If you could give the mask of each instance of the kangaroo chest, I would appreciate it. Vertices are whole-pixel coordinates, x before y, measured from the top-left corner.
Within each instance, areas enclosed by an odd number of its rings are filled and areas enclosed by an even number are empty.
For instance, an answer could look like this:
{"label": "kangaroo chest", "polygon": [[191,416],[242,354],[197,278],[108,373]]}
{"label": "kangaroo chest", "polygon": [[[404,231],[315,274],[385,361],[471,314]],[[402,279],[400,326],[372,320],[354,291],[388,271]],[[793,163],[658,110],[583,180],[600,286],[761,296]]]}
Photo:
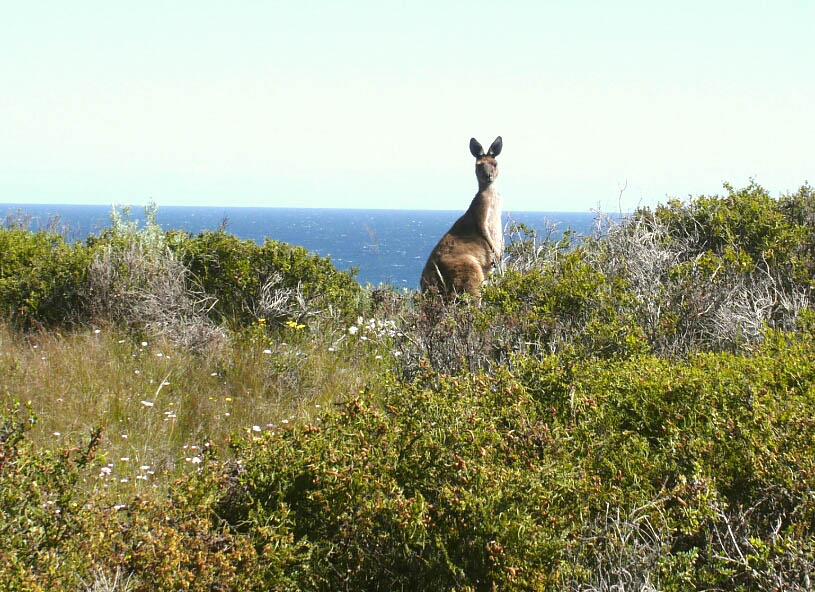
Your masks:
{"label": "kangaroo chest", "polygon": [[502,199],[500,195],[497,191],[493,191],[487,200],[487,207],[485,217],[485,227],[496,249],[499,256],[503,253],[503,234],[502,211]]}

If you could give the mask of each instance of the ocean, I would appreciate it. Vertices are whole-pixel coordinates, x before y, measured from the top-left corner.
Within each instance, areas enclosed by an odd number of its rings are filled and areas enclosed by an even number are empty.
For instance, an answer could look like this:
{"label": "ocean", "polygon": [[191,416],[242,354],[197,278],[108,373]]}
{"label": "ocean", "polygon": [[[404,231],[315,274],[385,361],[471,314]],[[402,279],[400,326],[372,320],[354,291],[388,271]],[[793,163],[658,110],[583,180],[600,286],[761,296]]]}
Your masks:
{"label": "ocean", "polygon": [[[390,284],[396,287],[417,288],[422,269],[430,251],[463,211],[363,209],[339,209],[159,206],[156,220],[162,228],[182,230],[192,234],[225,226],[227,231],[242,239],[262,242],[266,238],[299,245],[320,256],[329,257],[337,269],[359,268],[356,278],[362,285]],[[61,232],[69,241],[82,240],[92,234],[97,234],[110,225],[111,207],[98,205],[53,205],[0,203],[1,223],[21,218],[33,231],[49,228]],[[581,234],[591,233],[596,217],[595,213],[531,212],[505,212],[504,221],[521,222],[545,236],[554,224],[553,238],[558,238],[567,228]],[[130,213],[131,220],[144,221],[144,207],[133,206]]]}

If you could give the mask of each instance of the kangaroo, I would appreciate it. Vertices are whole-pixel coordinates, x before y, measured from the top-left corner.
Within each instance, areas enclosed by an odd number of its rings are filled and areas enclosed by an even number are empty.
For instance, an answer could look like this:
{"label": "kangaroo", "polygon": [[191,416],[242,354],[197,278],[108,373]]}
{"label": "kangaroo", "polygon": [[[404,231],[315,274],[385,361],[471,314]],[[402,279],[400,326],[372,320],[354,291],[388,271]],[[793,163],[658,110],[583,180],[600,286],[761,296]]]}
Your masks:
{"label": "kangaroo", "polygon": [[478,185],[478,190],[468,209],[453,225],[433,249],[422,272],[420,283],[422,292],[435,289],[447,299],[464,292],[469,293],[476,302],[480,302],[480,287],[486,276],[503,255],[502,198],[493,185],[498,173],[496,158],[502,150],[502,138],[498,135],[485,155],[482,145],[473,137],[470,141],[470,152],[476,158],[475,169]]}

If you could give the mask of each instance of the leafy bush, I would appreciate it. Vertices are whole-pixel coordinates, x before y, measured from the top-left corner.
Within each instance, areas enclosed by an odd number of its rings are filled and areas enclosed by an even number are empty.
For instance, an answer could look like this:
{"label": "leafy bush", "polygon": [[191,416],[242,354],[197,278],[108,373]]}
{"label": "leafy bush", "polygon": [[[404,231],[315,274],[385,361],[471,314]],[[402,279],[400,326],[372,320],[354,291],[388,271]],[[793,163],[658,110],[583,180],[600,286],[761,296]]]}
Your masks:
{"label": "leafy bush", "polygon": [[218,481],[212,467],[207,463],[195,480],[185,479],[175,484],[167,500],[137,499],[126,505],[106,504],[104,491],[89,492],[84,484],[97,468],[92,463],[101,430],[94,431],[89,441],[81,446],[54,451],[34,450],[25,434],[36,418],[17,406],[0,414],[0,536],[0,591],[43,591],[86,588],[114,579],[125,582],[125,589],[131,591],[176,590],[250,590],[256,582],[255,554],[246,541],[229,530],[212,514],[207,496]]}
{"label": "leafy bush", "polygon": [[169,493],[114,503],[101,488],[92,488],[94,441],[54,452],[35,450],[26,438],[29,416],[17,410],[5,415],[0,432],[0,520],[4,545],[0,553],[0,590],[75,589],[82,583],[122,577],[130,590],[175,589],[291,590],[368,589],[486,590],[651,588],[670,590],[693,588],[805,590],[815,564],[815,398],[815,356],[811,338],[773,332],[754,355],[698,354],[679,364],[644,354],[622,359],[578,359],[570,355],[514,356],[512,372],[492,368],[492,375],[442,376],[425,368],[409,385],[389,376],[308,422],[280,424],[275,430],[236,438],[234,460],[222,462],[209,452],[202,454],[199,471],[171,485]]}
{"label": "leafy bush", "polygon": [[629,356],[648,351],[649,347],[639,316],[639,303],[624,274],[611,274],[592,259],[594,253],[584,245],[571,246],[568,237],[556,243],[538,243],[533,232],[508,245],[510,255],[506,269],[494,275],[483,288],[481,308],[474,308],[466,299],[447,306],[432,297],[424,297],[419,305],[404,312],[404,336],[400,341],[400,349],[406,353],[400,362],[405,376],[409,378],[416,374],[420,361],[425,360],[436,370],[446,373],[476,371],[511,363],[512,355],[521,353],[539,356],[557,352],[586,357],[602,357]]}
{"label": "leafy bush", "polygon": [[[363,394],[312,424],[287,428],[238,444],[234,480],[224,493],[218,511],[254,541],[269,589],[563,589],[605,584],[625,583],[625,569],[611,569],[625,556],[639,565],[637,575],[666,590],[690,586],[755,589],[780,576],[786,589],[802,589],[814,562],[805,550],[814,548],[815,426],[811,393],[815,382],[815,362],[809,342],[778,338],[752,359],[726,354],[703,354],[677,365],[646,355],[623,360],[569,362],[557,356],[517,361],[518,372],[443,378],[430,371],[409,385],[392,382],[382,398]],[[612,538],[630,517],[634,539],[619,541]],[[737,528],[742,538],[725,538],[727,528]]]}
{"label": "leafy bush", "polygon": [[[526,562],[548,563],[558,543],[536,535],[534,510],[529,514],[519,506],[531,491],[540,491],[546,482],[534,480],[535,472],[522,472],[503,450],[503,434],[497,428],[512,411],[484,403],[468,413],[461,413],[487,383],[481,378],[461,386],[472,390],[448,402],[450,384],[442,394],[416,388],[388,397],[383,408],[360,397],[346,404],[342,411],[326,416],[317,424],[294,428],[239,446],[240,468],[220,510],[236,524],[260,525],[264,528],[246,528],[269,571],[264,577],[269,589],[474,589],[517,577],[519,582],[540,582],[536,573],[513,574],[506,568]],[[504,390],[498,390],[493,398],[505,396]],[[390,405],[398,397],[400,406]]]}
{"label": "leafy bush", "polygon": [[76,323],[87,319],[84,308],[84,290],[87,271],[92,255],[92,250],[80,244],[68,245],[60,235],[44,232],[35,233],[21,228],[0,229],[0,310],[24,326],[29,326],[35,323]]}
{"label": "leafy bush", "polygon": [[93,321],[122,325],[195,349],[224,336],[216,325],[225,323],[239,329],[264,318],[271,327],[325,313],[330,317],[355,317],[361,302],[361,289],[350,272],[338,272],[328,260],[309,253],[303,248],[267,240],[262,246],[241,240],[222,231],[201,233],[196,238],[177,231],[164,232],[156,222],[156,205],[145,207],[146,221],[143,227],[130,219],[128,208],[112,211],[112,226],[97,236],[90,236],[85,243],[67,244],[59,235],[46,232],[34,233],[16,226],[0,230],[0,308],[27,326],[37,323],[52,325]]}
{"label": "leafy bush", "polygon": [[[0,550],[0,590],[58,590],[65,578],[74,577],[69,572],[78,568],[82,562],[77,543],[85,533],[81,525],[85,523],[90,512],[77,490],[80,469],[86,466],[92,455],[99,433],[93,435],[88,446],[83,451],[39,452],[33,450],[30,441],[25,437],[27,430],[37,421],[30,411],[22,411],[19,404],[0,413],[0,534],[3,544]],[[72,564],[68,571],[65,564]]]}
{"label": "leafy bush", "polygon": [[328,260],[309,253],[306,249],[277,241],[266,240],[262,247],[251,241],[244,241],[223,231],[205,232],[193,237],[171,234],[170,239],[173,250],[205,292],[216,299],[212,312],[217,320],[244,326],[264,317],[271,323],[287,319],[299,321],[319,310],[339,313],[349,317],[355,313],[361,289],[353,278],[354,272],[338,272]]}
{"label": "leafy bush", "polygon": [[627,356],[642,351],[646,348],[633,314],[634,302],[625,277],[609,276],[588,260],[587,249],[580,247],[524,274],[510,269],[483,291],[490,321],[507,326],[518,325],[523,341],[534,351],[546,352],[561,350],[564,346],[585,356]]}
{"label": "leafy bush", "polygon": [[[808,233],[799,211],[794,217],[789,205],[797,198],[773,199],[766,190],[752,181],[747,187],[737,190],[725,183],[726,196],[700,196],[685,204],[675,200],[669,201],[667,205],[658,207],[652,214],[647,210],[638,211],[638,216],[645,218],[652,217],[668,228],[668,233],[674,240],[682,241],[686,258],[690,259],[708,251],[718,255],[737,254],[744,258],[746,266],[755,266],[764,261],[773,270],[783,270],[793,280],[799,279],[802,266],[802,243]],[[799,199],[807,193],[804,187],[799,194]]]}
{"label": "leafy bush", "polygon": [[[622,234],[635,242],[638,235],[647,234],[654,239],[647,249],[640,248],[638,257],[631,248],[618,251],[619,264],[636,271],[645,271],[658,281],[656,297],[649,297],[644,290],[638,290],[638,297],[649,302],[649,317],[654,324],[667,326],[674,334],[659,337],[670,342],[668,349],[689,351],[689,347],[738,350],[759,342],[765,326],[787,329],[794,328],[798,314],[811,305],[811,271],[813,267],[813,234],[806,224],[806,209],[812,201],[812,191],[806,185],[796,194],[775,200],[759,185],[753,183],[739,191],[726,184],[727,196],[698,197],[687,204],[674,200],[654,211],[640,210]],[[629,263],[637,258],[648,257],[657,252],[666,264],[651,266],[647,271]],[[604,246],[623,245],[619,233]]]}

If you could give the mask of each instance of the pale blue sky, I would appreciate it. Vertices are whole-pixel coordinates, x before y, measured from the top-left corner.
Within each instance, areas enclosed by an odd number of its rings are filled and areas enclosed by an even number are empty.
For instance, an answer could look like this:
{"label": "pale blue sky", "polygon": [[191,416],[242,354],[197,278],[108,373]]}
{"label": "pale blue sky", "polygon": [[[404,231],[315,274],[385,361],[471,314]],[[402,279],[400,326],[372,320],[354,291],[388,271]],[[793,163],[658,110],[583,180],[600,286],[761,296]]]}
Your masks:
{"label": "pale blue sky", "polygon": [[616,210],[623,185],[622,209],[664,202],[666,198],[720,192],[723,180],[743,186],[751,176],[776,195],[814,179],[815,1],[593,2],[502,1],[190,2],[5,2],[0,12],[0,202],[61,203],[145,203],[152,198],[160,205],[224,205],[465,209],[477,188],[467,141],[474,135],[486,146],[500,133],[504,140],[499,182],[507,210],[575,211]]}

